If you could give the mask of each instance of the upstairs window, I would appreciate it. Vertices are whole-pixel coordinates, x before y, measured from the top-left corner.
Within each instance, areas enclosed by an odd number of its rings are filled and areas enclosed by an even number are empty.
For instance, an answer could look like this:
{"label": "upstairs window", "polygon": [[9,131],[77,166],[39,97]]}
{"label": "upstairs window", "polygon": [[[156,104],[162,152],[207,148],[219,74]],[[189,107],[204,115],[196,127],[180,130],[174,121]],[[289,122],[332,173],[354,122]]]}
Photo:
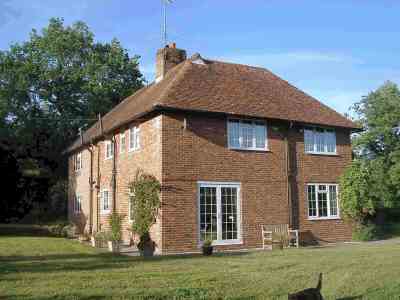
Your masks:
{"label": "upstairs window", "polygon": [[82,152],[80,152],[76,154],[74,162],[74,167],[75,171],[77,171],[81,170],[83,166],[82,157]]}
{"label": "upstairs window", "polygon": [[73,209],[74,213],[80,213],[81,211],[81,196],[77,195],[75,195],[73,205]]}
{"label": "upstairs window", "polygon": [[126,148],[126,138],[125,133],[121,133],[123,134],[120,134],[120,153],[124,153]]}
{"label": "upstairs window", "polygon": [[320,219],[339,218],[338,207],[337,184],[308,184],[307,188],[308,202],[308,213],[309,219]]}
{"label": "upstairs window", "polygon": [[228,120],[228,144],[229,148],[233,149],[254,150],[267,150],[267,130],[266,123],[262,121],[242,120],[230,119],[232,120]]}
{"label": "upstairs window", "polygon": [[305,151],[306,153],[323,154],[336,154],[336,135],[335,131],[331,129],[317,128],[305,128],[304,131],[304,139]]}
{"label": "upstairs window", "polygon": [[113,157],[114,151],[113,142],[111,141],[106,141],[105,144],[105,159],[111,159]]}
{"label": "upstairs window", "polygon": [[133,126],[135,127],[130,128],[129,135],[129,150],[132,151],[138,150],[140,147],[140,130],[138,126]]}

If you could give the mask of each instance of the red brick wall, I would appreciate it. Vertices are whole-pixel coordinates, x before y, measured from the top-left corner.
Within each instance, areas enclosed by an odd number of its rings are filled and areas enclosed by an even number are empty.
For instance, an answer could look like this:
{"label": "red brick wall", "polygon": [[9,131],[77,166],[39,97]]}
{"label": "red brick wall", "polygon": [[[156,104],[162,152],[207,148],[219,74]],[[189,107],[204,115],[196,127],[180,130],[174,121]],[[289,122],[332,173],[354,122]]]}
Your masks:
{"label": "red brick wall", "polygon": [[305,239],[314,238],[320,242],[346,241],[351,239],[352,232],[350,223],[345,223],[342,219],[334,220],[308,220],[307,187],[307,183],[339,183],[339,178],[348,164],[351,162],[351,151],[350,132],[347,130],[336,130],[337,148],[337,155],[319,155],[305,154],[304,149],[304,142],[303,133],[299,130],[293,130],[291,134],[291,141],[296,144],[297,177],[296,175],[298,194],[298,201],[299,225]]}
{"label": "red brick wall", "polygon": [[227,149],[226,120],[218,118],[187,116],[187,129],[183,129],[183,115],[169,114],[164,117],[163,124],[163,152],[162,156],[163,184],[167,187],[163,194],[163,252],[198,251],[197,181],[241,182],[242,230],[243,245],[237,246],[232,246],[228,248],[242,248],[259,247],[261,243],[261,224],[288,223],[288,205],[286,196],[287,184],[285,172],[285,148],[280,136],[268,130],[269,152],[239,151]]}

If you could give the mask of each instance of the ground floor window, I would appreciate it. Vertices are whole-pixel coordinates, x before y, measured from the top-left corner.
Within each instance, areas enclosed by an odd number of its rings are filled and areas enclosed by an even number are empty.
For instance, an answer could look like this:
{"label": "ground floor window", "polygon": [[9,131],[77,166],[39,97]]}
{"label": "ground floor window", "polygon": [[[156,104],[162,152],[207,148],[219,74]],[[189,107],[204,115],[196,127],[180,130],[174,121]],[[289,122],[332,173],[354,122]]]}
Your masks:
{"label": "ground floor window", "polygon": [[335,218],[339,217],[338,200],[338,184],[308,184],[307,187],[308,209],[308,213],[309,219]]}
{"label": "ground floor window", "polygon": [[81,211],[81,196],[79,195],[75,195],[73,205],[73,209],[74,213],[80,213]]}
{"label": "ground floor window", "polygon": [[110,210],[110,194],[108,190],[103,190],[101,193],[101,213],[108,213]]}
{"label": "ground floor window", "polygon": [[202,182],[199,185],[198,196],[199,210],[200,242],[211,238],[215,244],[228,244],[240,242],[241,235],[240,228],[240,184],[234,183],[224,183]]}

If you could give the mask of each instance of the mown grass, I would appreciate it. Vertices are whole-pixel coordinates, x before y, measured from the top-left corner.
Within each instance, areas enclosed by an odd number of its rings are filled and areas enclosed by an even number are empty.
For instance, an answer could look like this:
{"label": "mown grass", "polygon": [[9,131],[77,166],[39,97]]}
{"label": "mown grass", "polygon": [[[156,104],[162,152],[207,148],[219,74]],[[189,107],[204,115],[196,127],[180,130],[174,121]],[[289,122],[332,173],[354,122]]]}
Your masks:
{"label": "mown grass", "polygon": [[350,245],[321,249],[293,249],[281,251],[240,253],[236,254],[221,254],[210,257],[190,256],[157,257],[145,260],[137,257],[114,256],[67,239],[46,237],[2,236],[0,240],[0,299],[39,299],[43,300],[58,299],[237,299],[287,299],[287,293],[316,285],[318,272],[323,272],[324,276],[322,293],[326,299],[382,299],[399,299],[400,291],[400,243]]}

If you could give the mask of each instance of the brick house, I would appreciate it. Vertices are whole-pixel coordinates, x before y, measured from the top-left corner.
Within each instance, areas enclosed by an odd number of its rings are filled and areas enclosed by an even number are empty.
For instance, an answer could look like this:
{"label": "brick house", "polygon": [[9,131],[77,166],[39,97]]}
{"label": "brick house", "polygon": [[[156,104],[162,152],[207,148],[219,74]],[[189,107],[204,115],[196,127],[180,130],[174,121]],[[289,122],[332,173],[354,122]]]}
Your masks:
{"label": "brick house", "polygon": [[150,232],[159,253],[197,252],[205,235],[211,235],[218,249],[246,249],[262,247],[261,224],[288,224],[295,229],[299,229],[302,241],[313,240],[324,242],[342,241],[351,239],[351,225],[343,221],[340,214],[338,180],[344,169],[351,161],[350,135],[357,125],[265,69],[205,59],[197,53],[187,60],[185,51],[172,44],[157,51],[156,80],[126,99],[100,119],[69,147],[69,216],[72,221],[84,222],[88,231],[107,230],[107,219],[111,211],[115,210],[124,215],[124,241],[129,239],[130,216],[128,183],[133,180],[137,169],[141,169],[156,176],[162,184],[161,200],[162,204],[157,221]]}

